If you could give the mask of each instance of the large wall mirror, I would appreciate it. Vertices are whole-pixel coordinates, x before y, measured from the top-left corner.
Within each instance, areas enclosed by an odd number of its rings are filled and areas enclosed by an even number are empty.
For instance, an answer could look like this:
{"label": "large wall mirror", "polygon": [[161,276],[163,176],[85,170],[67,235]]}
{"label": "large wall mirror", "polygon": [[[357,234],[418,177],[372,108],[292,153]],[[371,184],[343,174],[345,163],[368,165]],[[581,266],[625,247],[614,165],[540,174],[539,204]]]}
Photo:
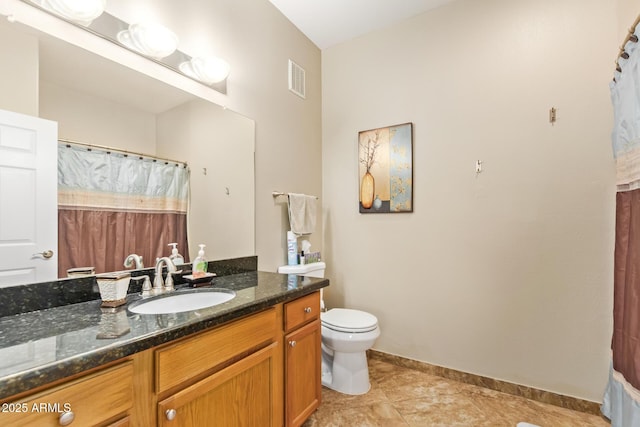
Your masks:
{"label": "large wall mirror", "polygon": [[[13,63],[23,74],[24,82],[10,88],[4,87],[0,109],[29,111],[30,104],[36,103],[30,114],[58,122],[58,138],[142,153],[186,162],[191,170],[191,202],[189,220],[189,248],[179,248],[195,259],[199,243],[207,245],[207,257],[212,260],[255,255],[254,186],[254,149],[255,125],[253,120],[202,99],[88,51],[69,44],[25,25],[2,20],[0,24],[0,56],[3,64]],[[166,252],[156,256],[166,256],[171,252],[168,246]],[[149,260],[144,266],[153,266],[155,260]],[[61,278],[67,272],[59,272]],[[11,200],[0,200],[4,204]]]}

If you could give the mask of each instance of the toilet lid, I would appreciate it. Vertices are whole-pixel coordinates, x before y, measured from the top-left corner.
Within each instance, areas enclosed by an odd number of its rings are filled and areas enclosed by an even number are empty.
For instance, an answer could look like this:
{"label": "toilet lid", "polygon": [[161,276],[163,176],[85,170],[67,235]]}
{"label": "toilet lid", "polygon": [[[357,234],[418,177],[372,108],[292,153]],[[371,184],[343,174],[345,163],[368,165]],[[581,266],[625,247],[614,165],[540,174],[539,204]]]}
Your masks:
{"label": "toilet lid", "polygon": [[363,311],[350,309],[335,308],[321,314],[321,320],[323,325],[331,329],[341,332],[367,332],[377,328],[377,318],[371,314]]}

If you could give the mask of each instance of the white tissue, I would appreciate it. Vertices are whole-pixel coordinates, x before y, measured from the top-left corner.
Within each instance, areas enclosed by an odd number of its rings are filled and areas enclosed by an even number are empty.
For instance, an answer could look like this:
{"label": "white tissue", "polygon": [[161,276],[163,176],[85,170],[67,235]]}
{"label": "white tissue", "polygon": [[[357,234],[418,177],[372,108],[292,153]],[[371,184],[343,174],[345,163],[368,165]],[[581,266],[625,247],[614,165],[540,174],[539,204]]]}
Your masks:
{"label": "white tissue", "polygon": [[301,245],[301,249],[305,254],[310,252],[311,243],[307,240],[302,240]]}

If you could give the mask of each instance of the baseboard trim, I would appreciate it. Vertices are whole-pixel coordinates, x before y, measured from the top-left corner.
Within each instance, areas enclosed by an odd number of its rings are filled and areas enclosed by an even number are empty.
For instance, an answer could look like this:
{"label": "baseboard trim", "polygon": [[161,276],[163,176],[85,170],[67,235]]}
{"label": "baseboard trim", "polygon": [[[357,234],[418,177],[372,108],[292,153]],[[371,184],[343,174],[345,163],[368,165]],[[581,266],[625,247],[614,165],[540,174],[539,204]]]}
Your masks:
{"label": "baseboard trim", "polygon": [[371,349],[368,353],[369,358],[380,360],[391,364],[416,370],[445,378],[478,386],[513,395],[518,396],[564,408],[597,415],[601,415],[599,403],[568,396],[517,384],[443,367]]}

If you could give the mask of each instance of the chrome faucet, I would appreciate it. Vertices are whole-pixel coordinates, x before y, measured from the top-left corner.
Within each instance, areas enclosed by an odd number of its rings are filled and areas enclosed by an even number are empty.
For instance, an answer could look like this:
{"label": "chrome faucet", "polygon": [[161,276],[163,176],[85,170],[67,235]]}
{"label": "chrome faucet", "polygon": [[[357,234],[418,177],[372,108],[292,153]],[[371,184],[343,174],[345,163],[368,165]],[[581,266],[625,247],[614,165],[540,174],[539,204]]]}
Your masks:
{"label": "chrome faucet", "polygon": [[142,256],[138,255],[134,253],[135,254],[132,254],[128,255],[124,262],[124,267],[127,268],[131,268],[135,266],[136,269],[140,269],[144,268]]}
{"label": "chrome faucet", "polygon": [[[183,270],[177,271],[175,265],[172,260],[168,257],[157,258],[155,269],[155,273],[153,289],[153,293],[157,295],[166,292],[170,292],[175,290],[174,286],[173,281],[172,273],[178,273]],[[167,272],[166,281],[163,281],[162,270],[163,272],[163,264],[167,266]]]}

